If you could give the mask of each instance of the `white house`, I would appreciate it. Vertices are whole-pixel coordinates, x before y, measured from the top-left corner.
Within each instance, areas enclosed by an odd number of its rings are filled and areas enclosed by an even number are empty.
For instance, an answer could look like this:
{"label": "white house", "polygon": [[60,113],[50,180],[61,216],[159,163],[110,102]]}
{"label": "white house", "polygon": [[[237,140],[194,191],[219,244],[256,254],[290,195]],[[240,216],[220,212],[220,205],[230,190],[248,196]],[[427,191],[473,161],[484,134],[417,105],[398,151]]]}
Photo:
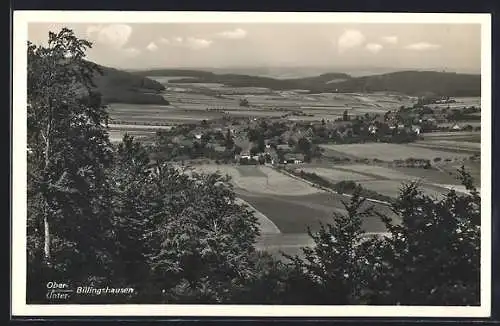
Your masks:
{"label": "white house", "polygon": [[374,134],[376,133],[378,129],[377,126],[373,125],[370,125],[368,129],[370,133]]}
{"label": "white house", "polygon": [[412,131],[416,133],[417,135],[421,133],[421,127],[416,125],[412,125]]}

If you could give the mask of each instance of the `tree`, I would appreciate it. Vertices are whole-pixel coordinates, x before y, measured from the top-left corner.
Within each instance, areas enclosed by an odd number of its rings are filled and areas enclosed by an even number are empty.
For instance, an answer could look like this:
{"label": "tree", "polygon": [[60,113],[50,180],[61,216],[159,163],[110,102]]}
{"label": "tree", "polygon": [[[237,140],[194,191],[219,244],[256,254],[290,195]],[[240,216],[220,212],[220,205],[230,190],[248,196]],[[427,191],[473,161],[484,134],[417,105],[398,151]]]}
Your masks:
{"label": "tree", "polygon": [[[451,189],[442,199],[432,198],[422,193],[417,182],[402,185],[398,199],[392,206],[393,214],[389,216],[362,205],[361,188],[357,187],[350,203],[345,204],[347,215],[335,215],[334,224],[321,225],[318,232],[310,233],[315,245],[301,249],[304,257],[284,255],[290,259],[282,301],[291,304],[361,304],[384,305],[479,305],[480,253],[480,209],[481,199],[471,177],[463,167],[459,170],[459,176],[469,193],[460,195]],[[379,215],[385,224],[388,234],[367,238],[361,228],[361,221],[365,216]]]}
{"label": "tree", "polygon": [[227,150],[231,150],[234,147],[235,143],[232,135],[231,130],[228,129],[227,134],[226,132],[225,142],[225,146]]}
{"label": "tree", "polygon": [[260,134],[257,141],[257,146],[258,150],[260,153],[264,152],[266,147],[265,145],[265,141],[264,136]]}
{"label": "tree", "polygon": [[302,249],[304,257],[283,255],[290,260],[289,267],[294,271],[295,275],[289,282],[292,287],[287,290],[292,293],[287,293],[296,303],[307,304],[361,304],[361,297],[367,275],[366,258],[357,247],[363,238],[364,232],[361,228],[363,216],[370,214],[372,208],[363,206],[365,199],[360,197],[361,187],[357,186],[349,202],[342,202],[348,214],[342,215],[335,213],[332,224],[321,224],[319,231],[313,233],[309,228],[308,233],[315,243],[312,247],[306,247]]}
{"label": "tree", "polygon": [[236,145],[235,145],[233,150],[234,154],[239,155],[241,153],[242,149],[240,146]]}
{"label": "tree", "polygon": [[152,227],[148,237],[150,244],[149,260],[151,268],[152,278],[155,282],[156,293],[162,293],[162,303],[213,303],[230,301],[233,295],[240,290],[253,273],[250,257],[255,252],[254,245],[259,232],[257,220],[251,211],[235,201],[235,194],[227,179],[219,174],[198,174],[193,172],[191,177],[181,173],[166,163],[159,163],[153,169],[151,176],[151,192],[162,194],[158,203],[160,205],[150,217]]}
{"label": "tree", "polygon": [[71,30],[64,28],[58,34],[50,32],[47,46],[36,46],[28,41],[28,130],[27,141],[31,153],[28,157],[28,273],[35,283],[42,277],[71,277],[76,282],[90,276],[106,277],[111,273],[109,269],[111,260],[111,215],[108,180],[105,170],[112,163],[112,150],[106,130],[108,116],[99,96],[94,90],[92,79],[100,70],[96,65],[85,60],[85,51],[91,47],[91,43],[77,38]]}
{"label": "tree", "polygon": [[381,304],[432,305],[479,305],[480,245],[480,197],[472,182],[470,175],[463,168],[458,172],[463,184],[471,194],[458,195],[454,190],[449,191],[444,198],[436,200],[422,193],[417,183],[411,183],[402,187],[398,201],[393,205],[393,209],[402,222],[396,223],[386,216],[382,217],[391,236],[374,241],[371,246],[373,254],[368,258],[373,269],[372,277],[368,280],[372,293],[371,301]]}
{"label": "tree", "polygon": [[126,134],[116,150],[114,163],[110,172],[113,187],[112,202],[114,219],[113,228],[115,230],[117,264],[114,265],[116,270],[113,280],[116,284],[128,287],[132,286],[139,292],[144,289],[145,285],[150,279],[149,266],[146,254],[148,250],[147,231],[150,227],[147,216],[153,213],[151,208],[155,205],[158,195],[150,191],[150,169],[151,165],[148,153],[145,147]]}
{"label": "tree", "polygon": [[345,121],[349,121],[350,119],[349,115],[348,110],[344,110],[343,115],[343,116],[342,120]]}
{"label": "tree", "polygon": [[249,106],[249,101],[245,98],[241,99],[240,98],[239,104],[240,106],[247,107]]}
{"label": "tree", "polygon": [[254,146],[252,147],[251,147],[250,151],[250,155],[253,156],[257,155],[259,152],[259,148],[255,146]]}
{"label": "tree", "polygon": [[249,141],[252,142],[256,142],[259,138],[260,134],[258,130],[254,129],[249,129],[247,135]]}

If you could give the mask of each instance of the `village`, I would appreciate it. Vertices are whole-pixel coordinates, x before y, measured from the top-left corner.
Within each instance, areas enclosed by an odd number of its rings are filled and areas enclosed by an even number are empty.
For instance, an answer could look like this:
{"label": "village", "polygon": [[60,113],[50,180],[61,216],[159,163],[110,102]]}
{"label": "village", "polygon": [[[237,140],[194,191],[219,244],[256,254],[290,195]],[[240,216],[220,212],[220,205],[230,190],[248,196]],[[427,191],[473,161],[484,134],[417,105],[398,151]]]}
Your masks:
{"label": "village", "polygon": [[430,103],[425,99],[420,99],[413,107],[401,107],[396,111],[388,111],[383,114],[374,113],[361,115],[351,115],[347,108],[337,120],[322,119],[318,121],[288,120],[288,115],[279,117],[236,117],[226,116],[221,119],[206,120],[196,123],[190,123],[174,126],[166,130],[157,131],[153,145],[156,155],[168,160],[181,161],[204,159],[214,160],[217,164],[230,163],[244,165],[271,164],[303,164],[323,157],[324,149],[321,145],[333,144],[380,143],[411,143],[423,138],[423,134],[442,132],[479,131],[481,127],[470,122],[480,110],[474,106],[461,108],[437,107],[431,108],[432,104],[454,103],[449,99],[437,99]]}

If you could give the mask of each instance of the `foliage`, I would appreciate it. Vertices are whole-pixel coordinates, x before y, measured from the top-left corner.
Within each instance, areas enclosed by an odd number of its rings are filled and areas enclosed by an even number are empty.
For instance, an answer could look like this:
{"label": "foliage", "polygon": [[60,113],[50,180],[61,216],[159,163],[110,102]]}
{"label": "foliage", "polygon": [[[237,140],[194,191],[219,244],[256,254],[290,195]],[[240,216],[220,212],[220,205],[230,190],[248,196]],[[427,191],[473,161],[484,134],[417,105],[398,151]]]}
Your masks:
{"label": "foliage", "polygon": [[243,107],[248,107],[249,105],[249,101],[245,98],[241,99],[240,98],[239,105]]}
{"label": "foliage", "polygon": [[372,266],[377,266],[373,272],[372,286],[373,290],[373,300],[385,304],[440,305],[479,305],[480,245],[480,197],[473,185],[469,174],[461,167],[459,174],[463,184],[472,193],[460,195],[451,189],[443,199],[434,200],[421,192],[416,184],[412,183],[403,187],[398,201],[392,207],[401,220],[399,224],[384,216],[383,219],[392,236],[372,243],[373,254],[370,259]]}
{"label": "foliage", "polygon": [[89,276],[109,277],[112,272],[109,268],[112,260],[110,239],[113,233],[111,227],[110,198],[106,192],[109,182],[104,170],[111,164],[112,152],[105,127],[108,117],[105,109],[101,106],[99,95],[93,92],[92,75],[99,71],[95,65],[85,60],[85,50],[92,46],[89,42],[77,39],[71,30],[63,29],[58,34],[50,33],[47,48],[28,43],[28,147],[30,151],[28,158],[29,171],[28,176],[28,277],[38,284],[40,279],[67,275],[71,275],[74,282],[84,281]]}
{"label": "foliage", "polygon": [[[351,203],[346,205],[347,215],[338,215],[334,217],[334,224],[321,227],[317,233],[310,234],[314,241],[313,248],[304,248],[304,258],[298,256],[292,257],[292,268],[296,270],[294,282],[300,285],[289,289],[289,297],[309,303],[400,305],[479,305],[480,249],[480,197],[469,175],[462,166],[458,175],[471,194],[460,195],[451,189],[442,199],[433,199],[423,194],[417,183],[410,183],[402,187],[397,201],[392,204],[394,219],[376,212],[386,225],[389,235],[362,239],[363,234],[360,222],[366,214],[359,203],[362,190],[357,188],[351,199]],[[295,293],[299,289],[309,289],[306,296]]]}
{"label": "foliage", "polygon": [[158,288],[164,289],[163,302],[224,302],[231,299],[232,290],[240,287],[251,272],[249,256],[254,252],[254,244],[259,231],[256,218],[251,212],[235,202],[234,192],[227,183],[227,179],[217,174],[204,175],[192,172],[191,178],[162,162],[154,167],[150,176],[152,192],[160,194],[157,211],[149,217],[152,227],[149,234],[150,252],[148,256],[154,279],[157,279]]}
{"label": "foliage", "polygon": [[360,304],[361,293],[365,288],[365,281],[368,277],[368,270],[365,265],[367,261],[363,251],[357,249],[364,233],[361,228],[362,218],[370,213],[371,207],[363,207],[364,199],[360,197],[361,188],[357,187],[349,203],[343,202],[347,215],[334,214],[333,223],[321,224],[318,232],[313,233],[308,229],[308,233],[314,241],[314,246],[302,248],[304,257],[284,255],[291,260],[290,267],[297,275],[294,281],[307,286],[308,290],[301,295],[292,293],[296,289],[290,289],[293,297],[308,304]]}

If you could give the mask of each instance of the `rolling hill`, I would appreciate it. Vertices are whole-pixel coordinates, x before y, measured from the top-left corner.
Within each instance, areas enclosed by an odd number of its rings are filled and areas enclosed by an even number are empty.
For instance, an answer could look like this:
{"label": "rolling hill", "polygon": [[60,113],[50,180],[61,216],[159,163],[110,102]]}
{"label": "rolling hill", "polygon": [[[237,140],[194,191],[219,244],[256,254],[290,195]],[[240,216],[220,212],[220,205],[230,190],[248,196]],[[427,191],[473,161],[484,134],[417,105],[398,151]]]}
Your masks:
{"label": "rolling hill", "polygon": [[174,69],[160,69],[135,72],[133,74],[144,77],[149,76],[177,76],[190,77],[175,80],[175,83],[191,83],[195,82],[206,83],[219,83],[234,87],[264,87],[276,90],[304,89],[314,93],[323,92],[361,92],[365,93],[383,91],[396,92],[414,96],[427,95],[450,96],[480,96],[481,90],[480,75],[430,71],[404,71],[375,75],[355,77],[342,73],[328,73],[317,76],[291,79],[278,79],[266,77],[236,74],[217,74],[206,71]]}
{"label": "rolling hill", "polygon": [[105,104],[110,103],[148,104],[169,104],[159,92],[165,89],[163,85],[151,79],[138,75],[112,68],[99,66],[103,74],[96,74],[93,80],[98,90],[102,95],[102,99]]}
{"label": "rolling hill", "polygon": [[330,90],[333,88],[343,92],[359,92],[390,91],[417,96],[426,95],[453,96],[480,96],[481,92],[481,75],[451,73],[445,72],[423,71],[402,71],[392,73],[354,78],[336,83],[331,83],[325,88]]}

